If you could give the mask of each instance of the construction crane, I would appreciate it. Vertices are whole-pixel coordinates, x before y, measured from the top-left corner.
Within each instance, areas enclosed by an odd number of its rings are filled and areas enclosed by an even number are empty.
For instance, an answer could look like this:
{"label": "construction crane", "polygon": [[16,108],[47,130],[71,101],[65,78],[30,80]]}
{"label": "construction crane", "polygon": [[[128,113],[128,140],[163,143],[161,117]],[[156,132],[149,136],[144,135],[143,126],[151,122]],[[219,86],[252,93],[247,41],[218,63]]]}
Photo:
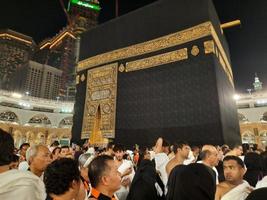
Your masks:
{"label": "construction crane", "polygon": [[74,25],[73,24],[73,20],[71,20],[71,18],[64,4],[63,0],[59,0],[61,6],[66,16],[67,20],[67,24],[70,26]]}

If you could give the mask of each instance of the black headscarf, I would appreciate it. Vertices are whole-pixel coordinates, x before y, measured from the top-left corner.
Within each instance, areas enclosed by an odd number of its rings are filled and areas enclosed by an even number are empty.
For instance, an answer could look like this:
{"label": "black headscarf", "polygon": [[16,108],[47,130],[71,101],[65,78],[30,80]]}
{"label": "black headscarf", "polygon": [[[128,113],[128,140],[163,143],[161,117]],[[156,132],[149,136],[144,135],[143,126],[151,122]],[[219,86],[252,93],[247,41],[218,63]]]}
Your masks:
{"label": "black headscarf", "polygon": [[[136,172],[133,180],[131,185],[129,193],[127,197],[127,200],[161,200],[165,199],[164,192],[164,186],[159,177],[155,169],[155,166],[152,161],[148,160],[142,160]],[[156,187],[155,188],[156,183],[161,188],[160,191],[162,191],[162,195],[159,194]]]}
{"label": "black headscarf", "polygon": [[255,190],[249,194],[249,196],[245,199],[248,200],[266,200],[267,198],[267,188],[261,188],[256,190]]}
{"label": "black headscarf", "polygon": [[167,200],[214,200],[215,196],[216,185],[213,177],[210,171],[206,166],[202,164],[195,163],[187,166],[181,165],[175,167],[172,171],[169,177],[168,187]]}
{"label": "black headscarf", "polygon": [[260,181],[264,176],[264,169],[262,156],[254,152],[250,152],[245,155],[244,162],[246,166],[247,170],[244,176],[244,180],[246,180],[251,186],[255,187],[258,181]]}

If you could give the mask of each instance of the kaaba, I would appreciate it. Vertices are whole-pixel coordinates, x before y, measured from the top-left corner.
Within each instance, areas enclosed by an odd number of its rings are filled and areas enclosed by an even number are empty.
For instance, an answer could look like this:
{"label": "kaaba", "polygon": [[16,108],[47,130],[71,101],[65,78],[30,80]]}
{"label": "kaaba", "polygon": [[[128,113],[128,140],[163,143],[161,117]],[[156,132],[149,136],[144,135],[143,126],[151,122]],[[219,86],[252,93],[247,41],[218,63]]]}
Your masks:
{"label": "kaaba", "polygon": [[171,142],[184,140],[191,144],[199,145],[204,144],[227,144],[232,145],[241,143],[236,105],[233,99],[234,85],[228,46],[215,9],[211,0],[159,0],[154,3],[103,24],[83,34],[81,38],[79,63],[77,67],[76,84],[77,91],[74,112],[72,132],[72,140],[77,141],[81,139],[90,139],[91,144],[99,145],[110,140],[129,146],[136,144],[143,146],[151,146],[160,135]]}

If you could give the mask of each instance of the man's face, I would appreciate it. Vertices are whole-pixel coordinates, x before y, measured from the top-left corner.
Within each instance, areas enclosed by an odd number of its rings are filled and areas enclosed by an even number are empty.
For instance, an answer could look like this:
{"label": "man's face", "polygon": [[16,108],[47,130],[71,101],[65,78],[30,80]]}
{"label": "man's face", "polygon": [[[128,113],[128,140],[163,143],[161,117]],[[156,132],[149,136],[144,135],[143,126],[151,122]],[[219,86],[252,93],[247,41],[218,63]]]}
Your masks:
{"label": "man's face", "polygon": [[241,156],[243,154],[243,150],[242,146],[238,146],[236,149],[236,156]]}
{"label": "man's face", "polygon": [[144,154],[144,159],[151,160],[151,156],[149,151],[147,149]]}
{"label": "man's face", "polygon": [[36,156],[32,158],[31,165],[35,167],[34,168],[38,170],[43,172],[51,162],[52,161],[49,149],[48,148],[44,146],[40,146],[38,149],[38,151]]}
{"label": "man's face", "polygon": [[218,146],[217,149],[218,153],[218,157],[219,161],[223,159],[223,153],[221,147]]}
{"label": "man's face", "polygon": [[119,150],[115,152],[115,156],[117,160],[121,161],[122,160],[124,155],[124,151],[120,150]]}
{"label": "man's face", "polygon": [[55,160],[59,158],[60,157],[60,153],[61,149],[59,148],[55,150],[52,156],[52,159]]}
{"label": "man's face", "polygon": [[163,146],[162,149],[162,151],[168,155],[170,152],[170,147],[168,146]]}
{"label": "man's face", "polygon": [[20,151],[20,155],[21,155],[25,157],[26,155],[26,153],[27,149],[31,146],[27,145],[23,145]]}
{"label": "man's face", "polygon": [[209,156],[209,161],[210,165],[214,167],[218,165],[219,161],[219,157],[218,152],[215,147],[214,149]]}
{"label": "man's face", "polygon": [[182,149],[179,148],[178,150],[182,157],[182,158],[187,159],[189,155],[190,150],[191,150],[190,146],[186,145],[183,145]]}
{"label": "man's face", "polygon": [[68,149],[70,148],[62,148],[60,153],[61,155],[61,157],[67,157],[65,156],[69,155],[70,150]]}
{"label": "man's face", "polygon": [[115,192],[120,189],[121,185],[121,176],[119,172],[118,171],[118,167],[115,162],[116,161],[110,160],[111,161],[107,161],[108,167],[109,165],[109,170],[103,175],[106,176],[105,180],[105,184],[109,189],[110,191]]}
{"label": "man's face", "polygon": [[229,161],[224,161],[223,164],[225,180],[231,183],[237,182],[242,180],[245,173],[245,169],[238,165],[237,161],[233,160],[227,160]]}
{"label": "man's face", "polygon": [[193,151],[192,149],[193,153],[193,154],[195,158],[199,156],[200,150],[199,148],[195,148]]}

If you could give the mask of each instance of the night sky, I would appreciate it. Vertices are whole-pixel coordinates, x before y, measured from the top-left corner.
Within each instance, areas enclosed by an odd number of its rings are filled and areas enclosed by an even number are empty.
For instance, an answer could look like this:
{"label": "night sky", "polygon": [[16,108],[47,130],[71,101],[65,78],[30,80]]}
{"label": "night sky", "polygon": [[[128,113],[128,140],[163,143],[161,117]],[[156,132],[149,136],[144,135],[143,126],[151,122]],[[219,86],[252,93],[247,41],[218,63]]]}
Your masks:
{"label": "night sky", "polygon": [[[213,0],[219,16],[221,23],[227,22],[236,19],[240,19],[243,24],[239,27],[235,27],[224,31],[229,45],[230,49],[233,72],[234,72],[235,86],[237,92],[245,92],[247,88],[252,88],[252,84],[254,80],[254,75],[256,71],[265,89],[267,82],[267,28],[266,24],[267,20],[267,0]],[[58,0],[6,0],[1,2],[0,11],[0,29],[9,28],[27,35],[33,37],[34,41],[37,43],[48,37],[52,37],[66,25],[66,18]],[[103,23],[115,17],[115,0],[100,0],[102,9],[98,22]],[[157,0],[119,0],[120,6],[119,13],[122,15],[135,9],[139,8]],[[67,5],[68,0],[64,0],[65,4]]]}

